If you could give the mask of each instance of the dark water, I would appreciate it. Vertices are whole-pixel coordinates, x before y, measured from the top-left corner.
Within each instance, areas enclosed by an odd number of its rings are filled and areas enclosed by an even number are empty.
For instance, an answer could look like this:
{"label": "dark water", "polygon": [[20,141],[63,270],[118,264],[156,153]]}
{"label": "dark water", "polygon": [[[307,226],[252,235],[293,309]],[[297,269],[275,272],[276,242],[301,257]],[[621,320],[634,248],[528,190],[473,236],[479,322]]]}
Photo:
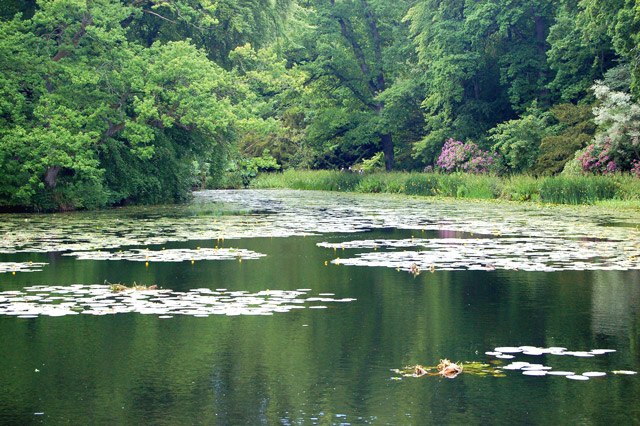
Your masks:
{"label": "dark water", "polygon": [[[101,316],[83,315],[26,319],[0,315],[0,425],[52,424],[239,425],[286,425],[567,424],[640,424],[640,377],[611,374],[613,370],[640,370],[640,273],[636,271],[570,271],[547,273],[509,270],[424,272],[417,276],[391,269],[326,264],[337,256],[333,250],[317,247],[316,243],[369,238],[392,239],[410,238],[411,231],[384,229],[358,234],[233,240],[227,244],[268,254],[261,259],[167,263],[112,261],[81,261],[55,253],[2,255],[4,259],[42,261],[50,263],[42,272],[0,275],[0,290],[14,290],[30,285],[61,285],[135,281],[183,291],[200,287],[250,291],[312,289],[312,294],[333,293],[336,298],[357,298],[349,303],[327,303],[327,309],[299,309],[270,316],[175,316],[169,319],[135,313]],[[561,376],[529,377],[518,371],[506,371],[506,377],[481,377],[465,374],[453,379],[439,377],[402,377],[390,370],[414,364],[435,365],[442,357],[461,362],[495,360],[484,354],[497,346],[563,346],[570,350],[613,349],[617,352],[588,358],[568,356],[517,356],[517,360],[543,363],[557,370],[608,372],[605,377],[576,382]],[[213,240],[166,244],[170,247],[214,246]]]}

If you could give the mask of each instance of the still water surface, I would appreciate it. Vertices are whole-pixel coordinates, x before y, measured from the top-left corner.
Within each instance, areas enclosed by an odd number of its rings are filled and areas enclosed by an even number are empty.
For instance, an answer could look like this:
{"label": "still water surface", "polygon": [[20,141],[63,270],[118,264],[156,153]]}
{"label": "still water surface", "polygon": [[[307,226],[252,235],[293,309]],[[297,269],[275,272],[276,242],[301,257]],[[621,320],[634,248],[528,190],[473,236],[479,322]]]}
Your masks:
{"label": "still water surface", "polygon": [[[254,294],[304,289],[300,308],[268,315],[214,314],[204,317],[182,313],[165,319],[156,313],[85,314],[26,318],[0,314],[0,424],[290,425],[565,424],[640,424],[640,376],[613,374],[620,370],[640,371],[640,273],[626,256],[639,247],[633,231],[639,220],[594,212],[586,218],[560,220],[554,212],[496,205],[469,205],[410,199],[278,191],[237,191],[200,193],[192,205],[153,209],[120,209],[112,212],[40,216],[7,215],[2,225],[4,237],[0,262],[47,263],[35,272],[0,273],[0,299],[31,286],[65,286],[111,282],[153,284],[185,295],[195,288]],[[518,370],[504,370],[504,377],[480,377],[464,373],[453,380],[438,376],[406,377],[391,371],[411,364],[436,365],[442,357],[463,362],[482,361],[501,368],[516,360],[573,372],[603,371],[607,375],[580,382],[561,376],[525,376]],[[100,260],[104,252],[199,250],[218,246],[260,253],[265,257],[199,260],[161,261]],[[407,269],[422,257],[433,263],[433,242],[447,240],[464,253],[479,237],[496,240],[471,262],[447,263],[414,276]],[[590,357],[516,354],[512,361],[484,354],[499,346],[565,347],[569,352],[612,348],[615,352]],[[544,272],[532,249],[496,241],[507,238],[531,239],[538,248],[556,234],[555,245],[540,250],[560,253],[553,272]],[[603,244],[602,258],[587,255],[587,260],[563,255],[562,248],[575,242]],[[380,253],[396,253],[390,262],[343,264],[339,260],[365,258]],[[383,243],[420,239],[429,243],[391,247]],[[511,259],[490,255],[506,247],[515,247]],[[73,251],[93,252],[87,260],[65,255]],[[372,249],[353,242],[373,241],[381,245]],[[409,265],[398,260],[398,253],[408,257]],[[599,222],[619,227],[597,229]],[[517,267],[539,263],[537,268]]]}

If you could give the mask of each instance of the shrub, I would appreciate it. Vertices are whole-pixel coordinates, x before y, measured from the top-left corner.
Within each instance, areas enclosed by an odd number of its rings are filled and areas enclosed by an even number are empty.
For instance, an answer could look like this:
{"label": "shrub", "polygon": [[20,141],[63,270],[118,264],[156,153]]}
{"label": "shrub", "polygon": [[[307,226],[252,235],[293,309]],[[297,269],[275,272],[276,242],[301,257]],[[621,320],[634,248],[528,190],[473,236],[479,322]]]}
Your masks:
{"label": "shrub", "polygon": [[614,159],[614,154],[612,148],[611,143],[608,141],[600,145],[593,144],[587,147],[587,148],[577,159],[581,167],[583,172],[587,173],[602,174],[610,174],[620,170],[620,168]]}
{"label": "shrub", "polygon": [[598,82],[592,87],[596,96],[601,101],[593,110],[595,122],[598,126],[598,132],[595,138],[593,150],[597,153],[607,150],[606,155],[612,159],[607,164],[613,163],[622,170],[630,170],[633,166],[633,161],[640,159],[640,105],[633,103],[629,94],[610,90],[608,86]]}
{"label": "shrub", "polygon": [[461,141],[455,141],[451,137],[445,144],[437,161],[437,166],[446,172],[460,171],[470,173],[487,173],[496,169],[496,162],[498,155],[494,153],[484,152],[473,142],[462,143]]}
{"label": "shrub", "polygon": [[494,128],[490,130],[490,139],[494,142],[493,149],[502,154],[505,165],[513,172],[526,172],[530,171],[537,159],[541,142],[544,137],[548,135],[551,130],[549,123],[550,114],[546,112],[541,112],[535,105],[528,109],[526,115],[518,119],[499,124]]}
{"label": "shrub", "polygon": [[532,171],[538,175],[554,175],[560,173],[568,162],[574,158],[576,152],[590,144],[593,139],[596,128],[593,118],[592,107],[588,105],[561,104],[551,108],[551,114],[559,122],[556,134],[549,134],[543,137],[539,149],[539,154]]}

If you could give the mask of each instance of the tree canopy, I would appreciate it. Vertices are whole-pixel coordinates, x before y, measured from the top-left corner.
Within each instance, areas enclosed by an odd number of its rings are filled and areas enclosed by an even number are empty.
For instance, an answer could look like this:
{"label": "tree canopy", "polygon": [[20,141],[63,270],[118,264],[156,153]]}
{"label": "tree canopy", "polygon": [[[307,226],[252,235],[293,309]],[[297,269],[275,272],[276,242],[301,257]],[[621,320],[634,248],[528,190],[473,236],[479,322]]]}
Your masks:
{"label": "tree canopy", "polygon": [[[419,170],[434,165],[448,139],[473,142],[481,149],[499,152],[506,171],[545,174],[561,173],[564,165],[589,152],[610,152],[617,170],[629,170],[639,161],[634,112],[640,95],[640,7],[632,0],[492,0],[481,2],[426,0],[307,0],[8,0],[0,6],[0,143],[0,208],[48,210],[90,208],[127,203],[180,201],[206,181],[219,186],[223,174],[249,175],[257,170],[294,167],[343,168],[384,158],[385,169]],[[621,125],[625,138],[610,136]]]}

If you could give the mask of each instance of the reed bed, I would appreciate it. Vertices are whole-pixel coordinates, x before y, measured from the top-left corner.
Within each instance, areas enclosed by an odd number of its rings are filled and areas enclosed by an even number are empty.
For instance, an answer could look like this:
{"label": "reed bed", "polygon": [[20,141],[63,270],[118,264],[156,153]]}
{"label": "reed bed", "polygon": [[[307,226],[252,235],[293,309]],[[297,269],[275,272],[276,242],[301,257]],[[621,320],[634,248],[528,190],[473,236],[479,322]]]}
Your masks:
{"label": "reed bed", "polygon": [[393,193],[422,196],[450,197],[472,199],[498,199],[518,201],[534,201],[555,204],[603,204],[636,207],[640,206],[640,181],[632,176],[620,174],[605,176],[570,176],[536,177],[525,175],[514,175],[505,177],[456,173],[452,174],[408,172],[378,172],[362,174],[336,171],[287,170],[281,173],[261,174],[251,182],[251,188],[280,188],[369,193]]}

